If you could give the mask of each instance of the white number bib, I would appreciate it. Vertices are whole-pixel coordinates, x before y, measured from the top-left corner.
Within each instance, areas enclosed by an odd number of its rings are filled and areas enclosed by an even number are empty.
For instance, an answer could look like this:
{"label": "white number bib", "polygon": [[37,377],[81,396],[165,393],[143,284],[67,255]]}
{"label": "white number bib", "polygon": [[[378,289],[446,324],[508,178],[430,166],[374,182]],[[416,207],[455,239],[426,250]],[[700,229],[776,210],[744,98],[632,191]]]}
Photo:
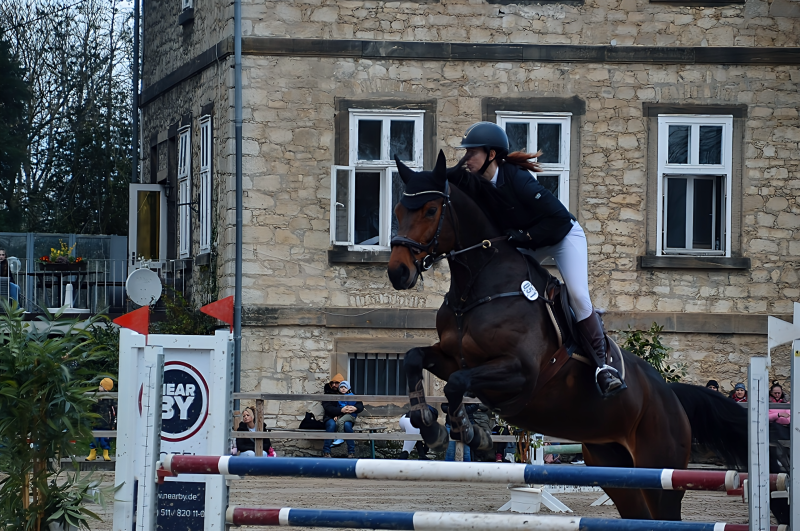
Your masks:
{"label": "white number bib", "polygon": [[533,301],[537,299],[539,295],[535,287],[527,280],[521,284],[521,290],[526,298],[531,301]]}

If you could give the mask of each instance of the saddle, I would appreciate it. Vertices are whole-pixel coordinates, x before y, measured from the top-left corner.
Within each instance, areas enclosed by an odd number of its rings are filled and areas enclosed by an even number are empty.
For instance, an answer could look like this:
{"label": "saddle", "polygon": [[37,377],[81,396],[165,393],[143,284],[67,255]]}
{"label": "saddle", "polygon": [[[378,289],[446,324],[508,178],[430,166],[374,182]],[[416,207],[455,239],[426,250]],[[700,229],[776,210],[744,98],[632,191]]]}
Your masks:
{"label": "saddle", "polygon": [[[573,310],[570,305],[567,286],[551,274],[535,259],[529,254],[522,252],[530,268],[536,271],[540,280],[539,286],[536,281],[536,275],[530,275],[535,287],[543,293],[548,301],[546,305],[559,341],[559,348],[550,362],[540,375],[537,387],[541,387],[554,376],[567,361],[572,358],[593,368],[596,366],[590,355],[582,353],[583,347],[576,328],[577,321]],[[624,380],[625,374],[625,366],[621,350],[614,340],[604,333],[606,342],[607,364],[615,368]]]}

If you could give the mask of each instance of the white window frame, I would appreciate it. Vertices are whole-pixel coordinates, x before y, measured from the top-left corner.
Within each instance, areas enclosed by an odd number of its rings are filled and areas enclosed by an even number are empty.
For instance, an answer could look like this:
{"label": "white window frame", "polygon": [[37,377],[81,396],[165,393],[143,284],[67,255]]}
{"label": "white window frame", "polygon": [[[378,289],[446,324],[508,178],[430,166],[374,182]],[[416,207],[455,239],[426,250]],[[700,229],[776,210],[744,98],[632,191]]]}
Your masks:
{"label": "white window frame", "polygon": [[182,10],[192,9],[193,7],[193,0],[181,0],[182,6]]}
{"label": "white window frame", "polygon": [[204,115],[199,119],[200,131],[200,196],[199,213],[200,235],[199,253],[211,253],[211,246],[212,210],[211,206],[212,200],[212,179],[211,175],[212,153],[212,123],[210,115]]}
{"label": "white window frame", "polygon": [[[657,255],[731,256],[732,197],[733,135],[733,115],[674,114],[659,114],[658,118],[657,213]],[[704,177],[720,176],[724,178],[723,202],[724,230],[724,246],[723,250],[705,249],[666,249],[665,207],[666,195],[666,180],[671,177],[685,177],[691,180]],[[699,164],[699,126],[722,126],[721,164]],[[668,134],[670,125],[687,125],[691,127],[688,163],[684,164],[668,163]],[[687,206],[686,243],[690,244],[693,232],[691,203],[693,196],[693,188],[687,181]]]}
{"label": "white window frame", "polygon": [[559,163],[539,163],[544,171],[540,173],[532,173],[534,177],[546,175],[556,175],[559,179],[558,198],[567,209],[569,209],[570,183],[570,140],[572,113],[566,112],[542,112],[538,113],[509,111],[496,111],[497,119],[497,124],[505,130],[506,124],[510,122],[517,123],[529,123],[529,129],[528,144],[527,151],[535,154],[538,150],[536,143],[536,129],[539,124],[561,124],[561,131]]}
{"label": "white window frame", "polygon": [[137,184],[131,183],[129,187],[129,234],[128,238],[129,256],[128,264],[130,272],[139,267],[140,262],[138,258],[140,254],[138,247],[138,234],[139,230],[138,219],[138,193],[143,192],[152,192],[158,194],[159,210],[158,229],[159,241],[157,258],[148,260],[151,268],[157,268],[166,263],[167,251],[167,203],[165,187],[159,184]]}
{"label": "white window frame", "polygon": [[191,244],[191,212],[190,208],[191,196],[191,130],[190,126],[185,126],[178,131],[178,231],[179,253],[179,258],[187,258],[190,256]]}
{"label": "white window frame", "polygon": [[[337,165],[331,166],[331,203],[330,224],[331,244],[336,245],[348,246],[349,250],[364,251],[390,250],[391,226],[393,213],[392,194],[392,173],[397,171],[396,165],[389,152],[390,130],[390,121],[400,119],[415,121],[414,132],[413,160],[403,161],[409,168],[419,171],[423,168],[423,154],[424,110],[419,110],[349,109],[349,164],[345,166]],[[377,245],[356,245],[354,241],[355,235],[355,178],[358,171],[378,172],[380,176],[380,199],[379,241]],[[367,161],[358,159],[358,123],[359,119],[382,120],[381,160]],[[347,171],[349,198],[347,205],[337,202],[336,193],[337,175],[340,170]],[[347,206],[347,239],[343,240],[336,240],[336,211]]]}

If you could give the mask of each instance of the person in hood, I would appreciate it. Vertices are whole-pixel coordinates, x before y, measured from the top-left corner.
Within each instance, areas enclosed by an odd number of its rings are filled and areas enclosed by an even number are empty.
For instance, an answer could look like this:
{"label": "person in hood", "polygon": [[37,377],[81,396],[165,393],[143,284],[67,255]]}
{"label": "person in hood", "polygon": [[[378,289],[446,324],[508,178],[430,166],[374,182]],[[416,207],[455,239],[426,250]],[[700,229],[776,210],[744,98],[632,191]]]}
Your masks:
{"label": "person in hood", "polygon": [[[344,433],[353,433],[353,426],[359,413],[363,411],[364,407],[361,401],[350,400],[344,398],[335,402],[324,402],[323,406],[325,410],[325,424],[327,432],[336,432],[339,425]],[[339,383],[338,390],[340,395],[352,395],[349,382],[344,380]],[[323,457],[331,457],[331,448],[333,441],[329,439],[324,441],[323,446]],[[348,452],[348,458],[355,458],[355,441],[351,439],[346,440]]]}

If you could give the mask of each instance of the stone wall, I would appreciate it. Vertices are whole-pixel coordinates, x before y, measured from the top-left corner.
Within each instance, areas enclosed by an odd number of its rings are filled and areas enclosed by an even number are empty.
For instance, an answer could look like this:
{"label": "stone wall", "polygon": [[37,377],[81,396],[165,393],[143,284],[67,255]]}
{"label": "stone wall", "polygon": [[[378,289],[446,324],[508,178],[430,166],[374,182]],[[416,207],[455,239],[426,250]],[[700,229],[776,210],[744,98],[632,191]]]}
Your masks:
{"label": "stone wall", "polygon": [[[482,98],[500,96],[521,98],[578,96],[586,101],[586,115],[573,117],[580,122],[580,138],[572,147],[580,150],[581,167],[571,178],[577,180],[578,203],[573,209],[587,232],[591,266],[590,279],[595,305],[614,310],[762,313],[791,313],[791,302],[798,299],[797,270],[800,259],[800,205],[796,202],[800,183],[800,120],[797,113],[799,72],[798,67],[560,64],[394,61],[339,59],[246,57],[245,105],[248,116],[245,132],[245,304],[426,308],[439,306],[448,277],[443,267],[427,277],[424,288],[410,292],[393,292],[382,265],[328,265],[325,260],[329,242],[330,166],[334,159],[334,105],[336,97],[359,98],[399,97],[436,99],[438,144],[454,162],[461,135],[468,125],[481,119]],[[648,176],[655,165],[647,156],[647,127],[642,105],[649,102],[664,104],[744,104],[747,108],[743,148],[742,252],[752,260],[752,270],[638,270],[636,257],[645,254]]]}
{"label": "stone wall", "polygon": [[495,43],[674,46],[797,46],[800,41],[800,3],[794,0],[749,0],[742,4],[696,7],[652,3],[647,0],[588,0],[584,3],[528,3],[505,5],[490,2],[462,0],[421,1],[329,0],[297,1],[243,3],[244,35],[329,39],[361,39]]}
{"label": "stone wall", "polygon": [[226,36],[233,35],[232,25],[233,13],[232,4],[220,2],[216,0],[193,0],[193,20],[182,25],[178,24],[181,13],[181,2],[176,0],[167,2],[144,2],[142,13],[143,48],[142,81],[145,88],[181,67],[197,55],[215,45]]}

